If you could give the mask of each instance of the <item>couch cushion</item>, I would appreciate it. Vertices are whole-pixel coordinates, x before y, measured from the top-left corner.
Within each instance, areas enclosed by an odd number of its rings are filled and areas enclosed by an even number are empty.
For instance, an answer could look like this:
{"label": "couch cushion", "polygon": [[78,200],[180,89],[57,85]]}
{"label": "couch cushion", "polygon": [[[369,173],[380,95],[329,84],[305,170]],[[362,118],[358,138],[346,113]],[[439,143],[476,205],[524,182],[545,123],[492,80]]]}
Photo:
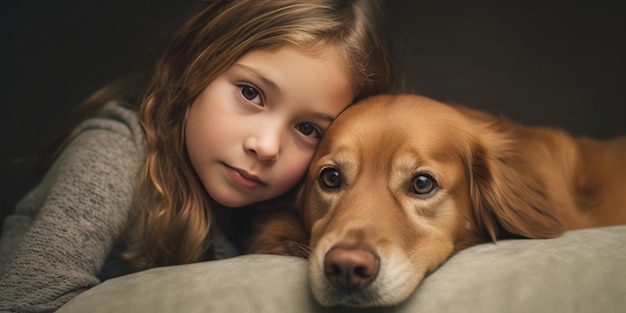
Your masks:
{"label": "couch cushion", "polygon": [[566,232],[561,238],[545,240],[511,240],[479,245],[462,251],[451,258],[436,271],[425,279],[412,296],[404,303],[396,307],[361,310],[341,308],[328,309],[321,307],[313,300],[307,283],[306,260],[289,257],[262,255],[248,255],[225,260],[179,266],[157,268],[107,281],[79,295],[60,309],[59,313],[82,312],[265,312],[564,312],[618,312],[626,308],[626,225]]}

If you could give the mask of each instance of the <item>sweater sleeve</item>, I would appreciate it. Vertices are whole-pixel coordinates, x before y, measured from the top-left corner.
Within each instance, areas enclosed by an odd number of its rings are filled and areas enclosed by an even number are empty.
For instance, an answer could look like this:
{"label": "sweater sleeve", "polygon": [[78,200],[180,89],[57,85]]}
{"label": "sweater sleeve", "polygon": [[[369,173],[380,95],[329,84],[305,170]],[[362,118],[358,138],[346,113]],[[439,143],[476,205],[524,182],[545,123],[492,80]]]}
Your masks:
{"label": "sweater sleeve", "polygon": [[97,275],[112,247],[114,239],[121,231],[126,221],[137,173],[145,154],[143,136],[134,113],[112,102],[104,107],[97,118],[86,120],[72,133],[69,143],[37,187],[18,203],[15,214],[6,219],[0,244],[0,250],[7,258],[6,264],[0,264],[0,312],[52,312],[78,294],[98,284]]}

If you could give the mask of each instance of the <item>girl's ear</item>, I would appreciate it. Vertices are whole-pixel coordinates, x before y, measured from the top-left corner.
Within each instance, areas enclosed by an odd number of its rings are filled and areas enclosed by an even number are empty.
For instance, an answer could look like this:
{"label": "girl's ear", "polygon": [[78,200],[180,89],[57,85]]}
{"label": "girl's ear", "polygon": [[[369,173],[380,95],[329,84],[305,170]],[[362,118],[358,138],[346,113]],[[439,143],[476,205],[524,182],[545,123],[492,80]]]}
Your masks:
{"label": "girl's ear", "polygon": [[513,149],[506,149],[510,141],[506,140],[490,140],[483,144],[477,143],[473,145],[468,166],[469,170],[470,201],[475,219],[480,233],[489,235],[490,239],[495,242],[498,237],[498,228],[502,228],[511,234],[531,238],[552,238],[561,235],[565,229],[563,224],[556,213],[549,195],[544,185],[550,183],[545,181],[528,164],[541,161],[524,159]]}

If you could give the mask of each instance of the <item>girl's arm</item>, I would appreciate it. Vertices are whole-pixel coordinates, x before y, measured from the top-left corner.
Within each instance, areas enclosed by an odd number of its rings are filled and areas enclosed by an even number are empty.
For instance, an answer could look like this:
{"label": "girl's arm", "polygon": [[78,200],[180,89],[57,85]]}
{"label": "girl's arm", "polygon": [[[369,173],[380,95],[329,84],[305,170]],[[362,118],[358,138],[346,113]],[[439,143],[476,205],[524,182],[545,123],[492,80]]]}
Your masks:
{"label": "girl's arm", "polygon": [[98,284],[97,276],[116,236],[120,233],[126,221],[136,177],[144,156],[143,135],[133,112],[111,103],[102,109],[98,118],[87,120],[73,132],[70,142],[38,186],[27,195],[17,206],[16,213],[6,219],[0,244],[0,251],[8,261],[0,264],[0,311],[26,311],[31,312],[54,311],[79,293]]}

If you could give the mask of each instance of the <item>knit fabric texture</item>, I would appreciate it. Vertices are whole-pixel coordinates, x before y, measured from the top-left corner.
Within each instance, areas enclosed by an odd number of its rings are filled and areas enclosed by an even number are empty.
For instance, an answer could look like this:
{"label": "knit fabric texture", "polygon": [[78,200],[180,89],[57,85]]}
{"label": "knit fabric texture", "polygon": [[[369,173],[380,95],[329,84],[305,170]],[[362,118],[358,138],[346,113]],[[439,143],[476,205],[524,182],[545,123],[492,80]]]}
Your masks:
{"label": "knit fabric texture", "polygon": [[39,184],[18,203],[14,214],[5,219],[0,245],[0,312],[52,312],[79,293],[98,284],[97,275],[112,247],[114,238],[120,233],[126,222],[136,176],[145,155],[145,138],[137,120],[136,113],[112,102],[104,106],[96,117],[86,120],[71,133],[69,143]]}

